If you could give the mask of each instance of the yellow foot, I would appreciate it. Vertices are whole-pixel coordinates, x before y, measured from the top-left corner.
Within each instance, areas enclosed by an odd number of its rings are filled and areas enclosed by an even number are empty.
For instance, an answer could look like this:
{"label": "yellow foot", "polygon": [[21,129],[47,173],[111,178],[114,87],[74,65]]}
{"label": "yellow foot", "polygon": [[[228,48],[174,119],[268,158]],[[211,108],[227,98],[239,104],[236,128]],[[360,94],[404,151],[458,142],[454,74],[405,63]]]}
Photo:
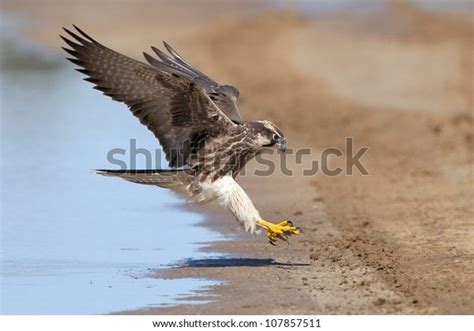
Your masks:
{"label": "yellow foot", "polygon": [[257,221],[257,225],[263,228],[267,231],[267,236],[269,239],[270,244],[275,245],[277,238],[282,240],[288,243],[287,238],[291,235],[296,235],[301,233],[300,228],[294,227],[291,221],[283,221],[277,224],[271,223],[264,220]]}

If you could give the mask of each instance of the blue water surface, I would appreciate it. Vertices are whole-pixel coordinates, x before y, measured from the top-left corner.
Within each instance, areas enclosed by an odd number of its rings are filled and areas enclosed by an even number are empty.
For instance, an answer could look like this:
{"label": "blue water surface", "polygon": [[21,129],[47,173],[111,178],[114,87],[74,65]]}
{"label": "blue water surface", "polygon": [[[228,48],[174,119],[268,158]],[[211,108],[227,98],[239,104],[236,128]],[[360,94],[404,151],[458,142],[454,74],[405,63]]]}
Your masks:
{"label": "blue water surface", "polygon": [[[97,91],[65,62],[61,65],[25,70],[2,68],[1,76],[1,207],[1,299],[0,314],[98,314],[177,303],[177,298],[216,283],[212,281],[192,279],[162,280],[149,277],[152,269],[167,267],[178,259],[204,257],[196,243],[220,239],[218,234],[197,225],[204,216],[182,208],[183,200],[172,193],[156,187],[134,184],[117,179],[93,175],[91,168],[117,168],[106,159],[107,152],[114,148],[129,149],[130,139],[136,139],[136,146],[154,151],[159,147],[157,140],[131,114],[124,105],[112,101]],[[144,158],[138,156],[137,167],[146,167]],[[127,155],[117,157],[128,162]]]}

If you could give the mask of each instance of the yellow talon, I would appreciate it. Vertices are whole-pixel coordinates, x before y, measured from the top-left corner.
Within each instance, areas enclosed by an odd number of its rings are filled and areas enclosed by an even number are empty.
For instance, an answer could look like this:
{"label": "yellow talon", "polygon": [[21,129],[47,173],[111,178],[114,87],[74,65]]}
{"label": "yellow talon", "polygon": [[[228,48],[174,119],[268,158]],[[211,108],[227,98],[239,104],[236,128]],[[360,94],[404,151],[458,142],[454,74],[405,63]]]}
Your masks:
{"label": "yellow talon", "polygon": [[282,240],[288,242],[287,238],[291,235],[296,235],[301,233],[300,228],[294,227],[291,221],[283,221],[277,224],[272,223],[264,220],[258,220],[257,225],[263,228],[267,231],[267,237],[269,238],[269,242],[273,245],[275,244],[277,238]]}

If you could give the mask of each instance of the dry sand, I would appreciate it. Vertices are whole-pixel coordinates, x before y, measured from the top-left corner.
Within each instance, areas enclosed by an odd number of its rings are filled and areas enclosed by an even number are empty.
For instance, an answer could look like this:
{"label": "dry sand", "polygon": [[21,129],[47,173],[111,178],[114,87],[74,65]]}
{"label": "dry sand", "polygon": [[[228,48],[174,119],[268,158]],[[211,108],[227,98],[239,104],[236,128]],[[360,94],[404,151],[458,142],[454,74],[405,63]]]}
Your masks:
{"label": "dry sand", "polygon": [[[32,18],[35,29],[26,30],[25,34],[55,48],[60,43],[56,37],[61,25],[77,24],[115,49],[137,57],[141,51],[163,39],[170,41],[197,66],[220,81],[238,86],[241,92],[240,109],[246,119],[272,119],[286,134],[292,148],[310,147],[314,153],[303,159],[306,165],[328,147],[345,148],[345,137],[353,137],[356,146],[371,148],[363,160],[371,176],[304,176],[298,171],[291,178],[277,172],[270,177],[242,177],[240,181],[266,219],[275,221],[288,218],[305,230],[303,234],[290,240],[290,245],[270,246],[263,237],[250,238],[242,233],[230,215],[216,208],[207,225],[237,238],[233,240],[211,244],[206,250],[231,253],[235,259],[192,261],[180,268],[161,273],[156,277],[205,277],[223,280],[224,284],[208,291],[221,296],[213,303],[130,312],[144,314],[282,314],[292,313],[331,314],[337,313],[362,314],[394,313],[474,314],[473,127],[472,98],[473,67],[472,22],[462,16],[428,13],[398,1],[384,13],[371,16],[336,14],[315,19],[288,12],[255,14],[259,3],[244,7],[207,1],[199,7],[193,2],[181,2],[179,6],[146,3],[146,8],[125,10],[126,2],[114,9],[115,16],[105,14],[110,6],[100,5],[93,9],[83,5],[58,5],[10,4],[4,8]],[[206,9],[213,8],[222,15],[215,20]],[[335,159],[332,166],[345,163]],[[258,167],[253,161],[248,169]]]}

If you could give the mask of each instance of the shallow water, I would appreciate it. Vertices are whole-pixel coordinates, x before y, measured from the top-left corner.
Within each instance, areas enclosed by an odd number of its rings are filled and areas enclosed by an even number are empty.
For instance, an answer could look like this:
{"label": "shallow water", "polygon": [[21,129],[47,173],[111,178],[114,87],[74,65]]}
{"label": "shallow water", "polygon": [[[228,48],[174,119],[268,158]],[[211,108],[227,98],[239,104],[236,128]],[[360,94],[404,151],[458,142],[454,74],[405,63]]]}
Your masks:
{"label": "shallow water", "polygon": [[[73,66],[64,64],[53,69],[49,65],[42,69],[30,70],[3,70],[1,74],[1,202],[2,206],[1,229],[1,299],[0,314],[97,314],[162,305],[175,304],[178,299],[206,286],[214,285],[213,281],[191,279],[163,280],[146,277],[151,269],[162,268],[187,257],[200,258],[208,255],[197,251],[199,245],[194,243],[221,239],[216,233],[195,225],[202,220],[204,216],[176,207],[184,203],[181,199],[167,191],[153,187],[134,184],[117,179],[93,175],[90,170],[96,168],[117,168],[106,160],[106,154],[111,148],[120,147],[128,149],[129,139],[136,138],[138,147],[154,150],[159,146],[154,137],[129,112],[124,105],[112,101],[91,88],[91,84],[82,81],[80,74],[73,71]],[[139,157],[137,167],[145,167],[145,161]]]}
{"label": "shallow water", "polygon": [[[314,16],[330,14],[340,12],[344,12],[354,14],[372,14],[383,11],[391,1],[387,1],[379,0],[318,0],[320,1],[304,0],[291,1],[285,0],[273,0],[272,5],[276,9],[287,8],[291,8],[308,15]],[[454,12],[468,15],[472,15],[473,6],[472,1],[466,0],[410,0],[409,2],[423,10],[443,12]]]}

